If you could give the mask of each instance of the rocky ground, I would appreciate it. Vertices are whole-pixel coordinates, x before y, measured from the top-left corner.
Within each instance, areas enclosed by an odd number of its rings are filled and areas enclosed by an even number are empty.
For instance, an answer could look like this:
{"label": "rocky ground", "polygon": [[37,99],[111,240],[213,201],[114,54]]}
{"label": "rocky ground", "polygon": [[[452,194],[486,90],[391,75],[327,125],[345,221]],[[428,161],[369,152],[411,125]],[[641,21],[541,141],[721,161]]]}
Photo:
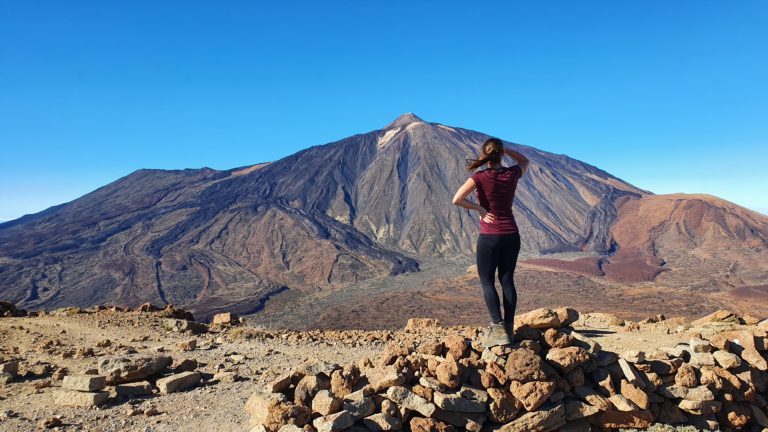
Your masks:
{"label": "rocky ground", "polygon": [[[392,354],[393,347],[424,347],[457,337],[477,346],[480,328],[468,326],[444,327],[432,324],[399,330],[287,331],[251,325],[233,316],[222,315],[211,326],[187,321],[184,311],[171,308],[158,311],[146,306],[142,311],[122,311],[116,308],[62,309],[38,316],[0,317],[0,431],[26,431],[40,429],[108,431],[246,431],[255,426],[253,405],[247,413],[246,404],[253,395],[262,393],[287,376],[297,377],[296,368],[317,363],[343,365],[387,365],[382,358]],[[717,324],[659,317],[639,322],[628,322],[612,314],[581,314],[572,327],[577,334],[599,342],[604,351],[621,353],[671,347],[697,336],[708,337],[724,331],[760,325],[755,317],[739,318],[724,313],[708,320]],[[293,397],[297,383],[289,384],[284,391]]]}

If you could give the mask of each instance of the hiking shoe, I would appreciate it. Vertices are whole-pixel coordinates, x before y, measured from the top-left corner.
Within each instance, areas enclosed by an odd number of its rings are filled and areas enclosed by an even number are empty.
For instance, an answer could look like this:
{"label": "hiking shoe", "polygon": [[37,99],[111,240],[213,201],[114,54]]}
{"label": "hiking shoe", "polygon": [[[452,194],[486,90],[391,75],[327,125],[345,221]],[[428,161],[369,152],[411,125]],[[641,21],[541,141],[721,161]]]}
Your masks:
{"label": "hiking shoe", "polygon": [[504,324],[502,322],[501,324],[491,323],[485,333],[483,343],[484,347],[491,347],[501,345],[509,345],[511,342],[508,334]]}
{"label": "hiking shoe", "polygon": [[514,330],[513,323],[505,323],[504,325],[510,341],[510,345],[515,343]]}

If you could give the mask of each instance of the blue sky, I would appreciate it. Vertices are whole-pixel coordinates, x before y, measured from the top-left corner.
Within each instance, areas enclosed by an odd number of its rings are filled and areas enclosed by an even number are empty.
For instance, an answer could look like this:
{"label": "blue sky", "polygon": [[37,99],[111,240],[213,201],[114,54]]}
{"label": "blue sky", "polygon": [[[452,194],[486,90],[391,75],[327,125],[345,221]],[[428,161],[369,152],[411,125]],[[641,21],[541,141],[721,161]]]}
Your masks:
{"label": "blue sky", "polygon": [[768,2],[756,1],[369,2],[101,1],[0,1],[0,219],[14,218],[70,200],[140,168],[228,168],[278,159],[306,147],[380,128],[404,112],[413,112],[426,120],[477,130],[588,162],[636,185],[657,193],[710,193],[768,214],[768,48]]}

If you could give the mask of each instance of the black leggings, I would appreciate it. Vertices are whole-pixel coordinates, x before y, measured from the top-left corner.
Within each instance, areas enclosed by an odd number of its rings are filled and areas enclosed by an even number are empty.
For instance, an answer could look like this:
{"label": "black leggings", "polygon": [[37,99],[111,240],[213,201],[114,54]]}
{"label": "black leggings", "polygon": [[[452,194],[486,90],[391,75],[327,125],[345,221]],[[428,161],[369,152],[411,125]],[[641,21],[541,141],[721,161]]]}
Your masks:
{"label": "black leggings", "polygon": [[479,234],[477,244],[476,259],[479,278],[483,289],[484,299],[493,324],[502,321],[498,294],[495,287],[494,279],[497,268],[499,280],[502,286],[504,313],[504,319],[505,323],[512,325],[517,301],[517,295],[514,283],[513,277],[521,244],[520,234]]}

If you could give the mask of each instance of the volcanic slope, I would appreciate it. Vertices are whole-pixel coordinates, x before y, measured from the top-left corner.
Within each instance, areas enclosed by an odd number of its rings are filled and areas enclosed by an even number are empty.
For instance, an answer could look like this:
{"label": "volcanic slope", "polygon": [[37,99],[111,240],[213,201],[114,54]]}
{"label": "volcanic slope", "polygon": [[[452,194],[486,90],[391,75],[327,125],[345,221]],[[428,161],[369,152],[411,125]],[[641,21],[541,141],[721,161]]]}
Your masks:
{"label": "volcanic slope", "polygon": [[[246,314],[260,310],[267,299],[287,292],[316,294],[385,276],[416,272],[424,259],[471,256],[477,231],[476,215],[450,205],[453,192],[469,176],[463,166],[488,136],[475,131],[426,122],[408,112],[384,128],[304,150],[274,162],[220,171],[207,168],[183,170],[140,170],[73,201],[0,225],[0,296],[29,309],[107,303],[133,306],[146,301],[184,306],[203,320],[222,309]],[[505,142],[532,160],[518,187],[513,211],[523,234],[523,255],[528,257],[556,253],[611,256],[622,250],[621,231],[614,228],[622,207],[652,199],[653,195],[584,162],[527,146]],[[754,252],[765,246],[763,239],[750,247]]]}

